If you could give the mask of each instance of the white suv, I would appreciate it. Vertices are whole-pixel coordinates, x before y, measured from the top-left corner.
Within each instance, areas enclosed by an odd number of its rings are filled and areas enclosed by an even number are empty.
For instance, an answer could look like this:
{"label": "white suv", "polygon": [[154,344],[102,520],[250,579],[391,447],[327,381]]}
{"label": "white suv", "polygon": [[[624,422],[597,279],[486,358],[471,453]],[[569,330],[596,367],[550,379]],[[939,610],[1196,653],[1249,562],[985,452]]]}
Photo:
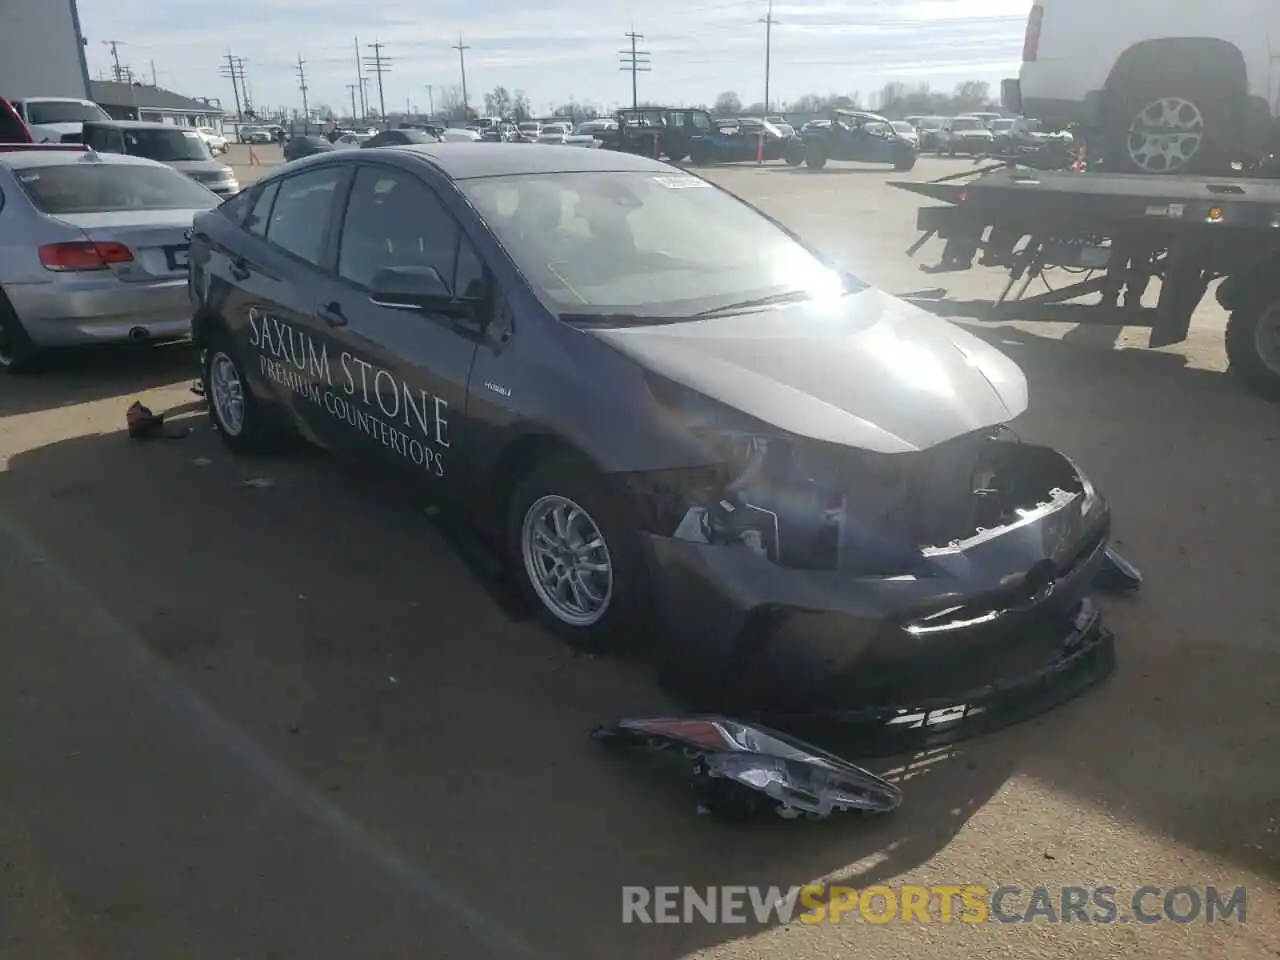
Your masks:
{"label": "white suv", "polygon": [[1050,129],[1078,125],[1091,143],[1099,143],[1108,169],[1145,173],[1222,172],[1235,160],[1246,161],[1265,156],[1273,148],[1274,94],[1280,82],[1280,0],[1038,0],[1028,17],[1020,77],[1003,83],[1005,109],[1039,119]]}

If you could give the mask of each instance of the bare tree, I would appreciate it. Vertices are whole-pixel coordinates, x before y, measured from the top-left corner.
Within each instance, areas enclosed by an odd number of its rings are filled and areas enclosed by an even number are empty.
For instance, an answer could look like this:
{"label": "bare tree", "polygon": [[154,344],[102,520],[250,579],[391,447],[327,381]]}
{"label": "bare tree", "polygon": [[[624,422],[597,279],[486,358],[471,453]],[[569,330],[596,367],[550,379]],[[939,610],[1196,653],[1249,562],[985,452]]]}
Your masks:
{"label": "bare tree", "polygon": [[505,86],[499,85],[491,92],[484,94],[484,102],[486,114],[493,117],[506,118],[510,116],[512,107],[512,96]]}
{"label": "bare tree", "polygon": [[715,113],[723,115],[734,115],[740,113],[742,109],[742,103],[736,92],[728,91],[719,95],[715,102],[714,109]]}
{"label": "bare tree", "polygon": [[450,119],[462,119],[464,110],[462,94],[460,86],[443,86],[436,95],[438,111],[441,116]]}
{"label": "bare tree", "polygon": [[521,90],[516,90],[511,102],[511,112],[513,117],[518,123],[529,119],[532,113],[532,109],[530,101],[527,95]]}

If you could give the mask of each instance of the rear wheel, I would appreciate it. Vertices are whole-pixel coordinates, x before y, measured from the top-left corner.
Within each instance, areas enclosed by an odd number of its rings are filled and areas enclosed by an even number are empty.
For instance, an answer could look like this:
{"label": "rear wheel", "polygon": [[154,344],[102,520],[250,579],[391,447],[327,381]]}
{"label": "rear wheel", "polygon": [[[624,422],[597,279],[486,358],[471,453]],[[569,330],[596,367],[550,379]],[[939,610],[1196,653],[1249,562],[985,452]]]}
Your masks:
{"label": "rear wheel", "polygon": [[1104,155],[1107,167],[1118,172],[1157,174],[1216,173],[1230,171],[1232,147],[1239,140],[1238,117],[1243,111],[1228,83],[1212,75],[1185,76],[1153,63],[1127,75],[1109,96],[1106,118]]}
{"label": "rear wheel", "polygon": [[1231,373],[1239,378],[1255,392],[1271,401],[1280,401],[1280,299],[1264,305],[1245,300],[1230,313],[1225,336],[1225,345]]}
{"label": "rear wheel", "polygon": [[916,151],[910,151],[898,155],[895,159],[893,166],[896,171],[909,171],[915,166],[916,160]]}
{"label": "rear wheel", "polygon": [[31,340],[4,292],[0,289],[0,372],[18,374],[34,370],[40,352]]}
{"label": "rear wheel", "polygon": [[230,337],[219,331],[212,335],[201,351],[203,385],[211,422],[226,445],[236,452],[249,453],[267,452],[281,445],[281,434],[267,419],[253,394],[248,381],[231,345]]}
{"label": "rear wheel", "polygon": [[695,145],[690,148],[689,158],[691,163],[698,166],[702,166],[711,163],[712,159],[710,151],[705,146]]}
{"label": "rear wheel", "polygon": [[803,147],[788,145],[784,153],[784,159],[787,164],[791,166],[798,166],[804,162],[805,157]]}
{"label": "rear wheel", "polygon": [[813,145],[806,150],[805,163],[811,169],[820,169],[824,167],[829,159],[826,150],[820,146]]}

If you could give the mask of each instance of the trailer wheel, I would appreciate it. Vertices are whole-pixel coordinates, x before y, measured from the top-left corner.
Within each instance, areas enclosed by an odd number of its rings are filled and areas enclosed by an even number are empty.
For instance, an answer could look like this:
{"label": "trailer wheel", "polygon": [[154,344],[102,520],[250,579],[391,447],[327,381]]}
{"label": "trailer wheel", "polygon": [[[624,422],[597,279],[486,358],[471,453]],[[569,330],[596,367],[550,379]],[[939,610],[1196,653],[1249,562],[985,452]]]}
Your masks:
{"label": "trailer wheel", "polygon": [[1225,344],[1230,372],[1238,377],[1255,392],[1268,400],[1280,402],[1280,299],[1267,304],[1243,303],[1230,313],[1225,335]]}
{"label": "trailer wheel", "polygon": [[1230,171],[1230,145],[1238,140],[1231,87],[1211,75],[1192,78],[1179,76],[1152,66],[1126,78],[1110,96],[1104,130],[1104,157],[1107,167],[1117,172],[1152,174],[1218,173]]}

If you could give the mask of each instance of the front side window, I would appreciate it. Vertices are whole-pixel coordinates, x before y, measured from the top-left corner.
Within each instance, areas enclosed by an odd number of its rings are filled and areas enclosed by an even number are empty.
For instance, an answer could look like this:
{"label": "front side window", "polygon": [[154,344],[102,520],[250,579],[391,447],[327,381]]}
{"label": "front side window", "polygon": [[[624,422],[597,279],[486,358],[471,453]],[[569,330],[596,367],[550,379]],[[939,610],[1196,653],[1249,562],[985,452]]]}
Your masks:
{"label": "front side window", "polygon": [[286,178],[280,184],[266,232],[266,239],[271,243],[313,265],[320,265],[323,257],[324,243],[337,185],[342,178],[345,168],[334,166],[310,171]]}
{"label": "front side window", "polygon": [[23,167],[14,171],[15,177],[34,206],[43,213],[51,215],[102,213],[114,211],[201,210],[216,207],[221,200],[214,194],[184,175],[165,167],[125,163],[117,164],[83,162],[39,167]]}
{"label": "front side window", "polygon": [[339,240],[338,275],[367,290],[378,271],[390,267],[433,266],[447,283],[454,283],[454,257],[458,236],[456,221],[430,188],[405,171],[363,165],[357,172],[348,203]]}
{"label": "front side window", "polygon": [[545,304],[558,313],[619,313],[682,318],[759,297],[837,295],[844,289],[839,273],[746,203],[696,177],[674,171],[668,175],[645,172],[598,172],[498,177],[464,181],[459,185]]}

